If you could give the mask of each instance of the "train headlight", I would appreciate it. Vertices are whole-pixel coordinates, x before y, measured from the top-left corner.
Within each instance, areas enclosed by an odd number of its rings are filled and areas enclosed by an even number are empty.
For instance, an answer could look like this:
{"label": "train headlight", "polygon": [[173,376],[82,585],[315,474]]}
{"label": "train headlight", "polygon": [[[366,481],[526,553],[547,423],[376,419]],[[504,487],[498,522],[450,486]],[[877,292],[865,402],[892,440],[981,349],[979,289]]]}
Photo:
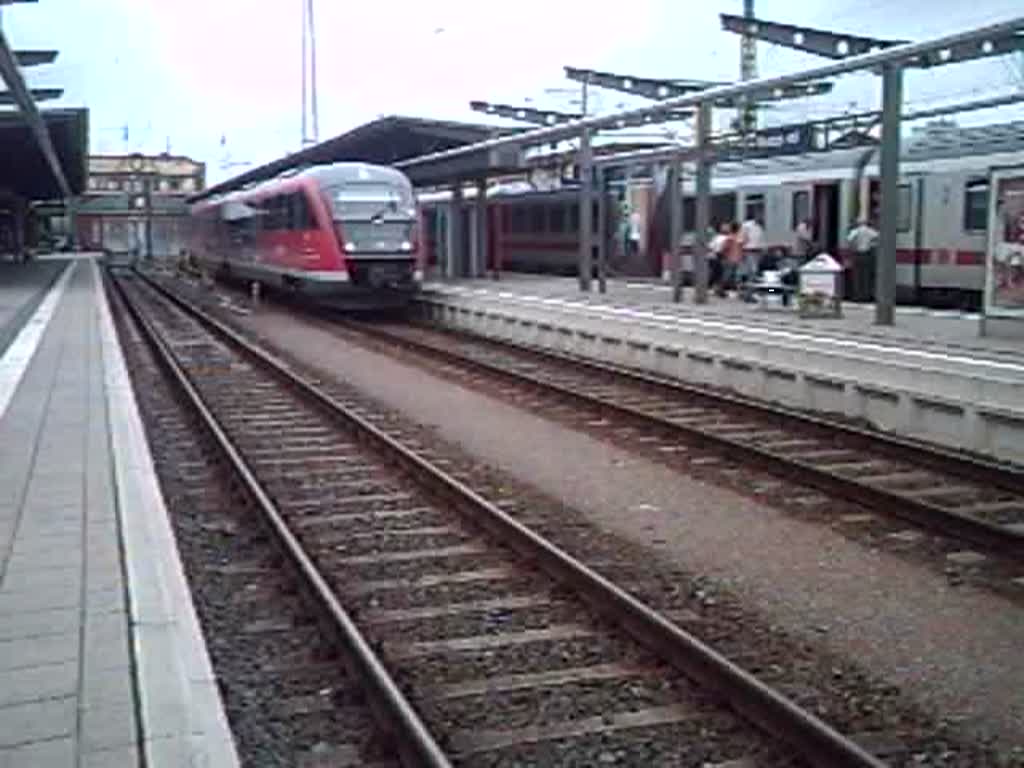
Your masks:
{"label": "train headlight", "polygon": [[356,243],[349,241],[345,243],[344,248],[346,252],[354,252],[356,249]]}
{"label": "train headlight", "polygon": [[413,272],[413,280],[418,283],[422,282],[424,277],[424,273],[422,269],[415,269]]}
{"label": "train headlight", "polygon": [[412,243],[409,241],[403,241],[400,246],[401,251],[412,251]]}

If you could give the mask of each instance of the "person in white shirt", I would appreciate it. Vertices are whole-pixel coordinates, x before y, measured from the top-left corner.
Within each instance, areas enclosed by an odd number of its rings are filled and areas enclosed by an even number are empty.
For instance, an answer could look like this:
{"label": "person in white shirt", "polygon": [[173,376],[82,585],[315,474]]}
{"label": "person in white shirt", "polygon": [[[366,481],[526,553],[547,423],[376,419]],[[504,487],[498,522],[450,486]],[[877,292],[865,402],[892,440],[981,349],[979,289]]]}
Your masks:
{"label": "person in white shirt", "polygon": [[642,236],[642,217],[638,211],[634,211],[630,216],[628,233],[629,243],[629,257],[635,257],[639,253]]}
{"label": "person in white shirt", "polygon": [[759,264],[764,248],[764,230],[759,220],[755,217],[749,217],[742,225],[740,229],[740,237],[743,253],[743,261],[740,268],[744,287],[742,293],[743,299],[750,302],[754,300],[749,288],[750,284],[755,281],[759,272]]}
{"label": "person in white shirt", "polygon": [[869,302],[874,299],[876,259],[875,251],[879,233],[868,222],[866,218],[861,218],[848,235],[847,240],[853,247],[854,253],[852,297],[854,301]]}
{"label": "person in white shirt", "polygon": [[809,260],[813,256],[814,246],[814,239],[812,226],[809,220],[804,219],[799,222],[795,231],[793,251],[793,256],[802,264]]}

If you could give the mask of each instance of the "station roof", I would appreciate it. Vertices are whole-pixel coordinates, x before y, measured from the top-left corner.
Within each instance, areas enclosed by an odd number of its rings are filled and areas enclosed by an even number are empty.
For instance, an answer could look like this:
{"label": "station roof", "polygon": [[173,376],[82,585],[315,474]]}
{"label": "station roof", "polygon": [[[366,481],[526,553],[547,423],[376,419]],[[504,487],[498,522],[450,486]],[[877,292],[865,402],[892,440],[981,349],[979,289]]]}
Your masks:
{"label": "station roof", "polygon": [[[233,178],[209,188],[189,199],[194,201],[240,188],[246,184],[270,179],[287,170],[306,166],[346,161],[358,161],[385,165],[436,152],[472,144],[522,130],[481,124],[447,121],[392,115],[359,126],[347,132],[245,172]],[[417,177],[411,176],[414,185],[422,183]]]}
{"label": "station roof", "polygon": [[[45,157],[39,147],[29,125],[19,111],[2,111],[0,115],[0,153],[4,158],[4,163],[0,165],[0,188],[32,200],[44,200],[62,198],[63,194]],[[88,109],[55,109],[41,111],[41,116],[49,132],[56,154],[72,192],[79,195],[86,187],[88,152]]]}

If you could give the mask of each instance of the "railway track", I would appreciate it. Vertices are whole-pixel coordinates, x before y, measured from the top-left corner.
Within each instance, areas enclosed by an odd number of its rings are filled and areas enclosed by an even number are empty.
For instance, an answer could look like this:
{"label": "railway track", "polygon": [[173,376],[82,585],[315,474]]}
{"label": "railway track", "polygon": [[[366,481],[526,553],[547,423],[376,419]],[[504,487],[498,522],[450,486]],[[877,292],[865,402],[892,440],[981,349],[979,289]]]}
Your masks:
{"label": "railway track", "polygon": [[786,479],[856,503],[882,515],[900,519],[1014,560],[1024,560],[1024,474],[1021,470],[738,397],[599,362],[494,340],[411,325],[383,325],[340,321],[345,329],[517,387],[524,387],[594,410],[602,415],[663,437],[670,436],[698,447],[715,449],[742,465],[761,468]]}
{"label": "railway track", "polygon": [[212,318],[183,305],[137,278],[118,282],[136,318],[228,454],[239,482],[247,487],[327,617],[320,622],[343,639],[382,722],[409,765],[757,765],[882,765],[879,761],[652,610],[514,520],[430,461],[430,450],[385,432],[371,413],[331,397]]}
{"label": "railway track", "polygon": [[213,663],[242,764],[253,768],[350,765],[357,754],[377,768],[397,768],[400,764],[384,730],[376,727],[362,683],[337,660],[338,648],[331,638],[318,633],[316,610],[294,596],[301,593],[297,578],[285,568],[281,551],[259,526],[253,526],[252,501],[232,492],[232,477],[214,443],[204,436],[136,326],[125,311],[117,292],[111,292],[115,321],[146,425],[161,438],[151,441],[152,456]]}

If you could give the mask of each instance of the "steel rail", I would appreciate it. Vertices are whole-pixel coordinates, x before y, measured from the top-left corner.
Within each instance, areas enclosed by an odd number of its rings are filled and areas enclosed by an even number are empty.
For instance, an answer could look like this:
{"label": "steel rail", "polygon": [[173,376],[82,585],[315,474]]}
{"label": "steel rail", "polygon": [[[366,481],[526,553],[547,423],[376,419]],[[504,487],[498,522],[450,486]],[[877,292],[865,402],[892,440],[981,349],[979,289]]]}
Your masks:
{"label": "steel rail", "polygon": [[983,47],[985,42],[1015,34],[1024,28],[1024,17],[1017,16],[1009,20],[927,40],[848,57],[843,60],[797,72],[709,88],[695,93],[666,99],[655,104],[573,121],[553,127],[528,131],[426,155],[397,163],[395,167],[405,170],[470,155],[477,152],[547,143],[579,136],[584,129],[594,131],[604,128],[614,128],[618,121],[662,113],[738,96],[751,96],[802,81],[823,79],[855,71],[869,69],[885,64],[903,62],[956,45],[977,42]]}
{"label": "steel rail", "polygon": [[452,768],[452,764],[390,675],[384,665],[335,595],[329,584],[309,557],[240,453],[204,401],[189,376],[179,364],[168,345],[115,278],[110,278],[124,304],[159,361],[179,388],[248,494],[255,503],[278,545],[306,585],[319,606],[321,616],[326,617],[325,628],[347,649],[347,657],[354,663],[358,677],[366,684],[373,704],[371,708],[385,730],[397,738],[397,749],[404,765],[409,767]]}
{"label": "steel rail", "polygon": [[295,374],[284,361],[257,346],[218,319],[141,274],[156,290],[222,337],[277,374],[334,417],[354,428],[354,434],[396,460],[397,464],[445,500],[468,519],[535,563],[558,581],[571,585],[596,611],[610,618],[641,644],[648,647],[686,675],[720,694],[738,714],[787,742],[815,765],[832,768],[882,768],[885,764],[821,720],[800,707],[575,558],[519,522],[455,478],[441,470],[313,384]]}
{"label": "steel rail", "polygon": [[[905,519],[920,526],[962,539],[1018,560],[1024,560],[1024,535],[1013,530],[831,472],[807,463],[691,425],[681,424],[633,407],[533,377],[525,373],[467,357],[452,349],[391,333],[378,326],[341,323],[359,332],[504,379],[539,388],[581,404],[649,424],[663,431],[681,434],[763,467],[776,474],[867,506],[884,514]],[[989,482],[1019,493],[1024,484],[1020,472],[987,463],[970,461],[938,448],[933,448],[821,419],[809,415],[695,387],[604,363],[567,356],[506,341],[486,338],[485,342],[507,347],[565,364],[581,367],[600,374],[616,376],[643,385],[712,401],[721,406],[739,407],[762,418],[769,415],[774,421],[797,420],[819,432],[840,433],[874,449],[884,447],[886,455],[906,461],[908,451],[920,465],[953,473],[968,480]]]}

